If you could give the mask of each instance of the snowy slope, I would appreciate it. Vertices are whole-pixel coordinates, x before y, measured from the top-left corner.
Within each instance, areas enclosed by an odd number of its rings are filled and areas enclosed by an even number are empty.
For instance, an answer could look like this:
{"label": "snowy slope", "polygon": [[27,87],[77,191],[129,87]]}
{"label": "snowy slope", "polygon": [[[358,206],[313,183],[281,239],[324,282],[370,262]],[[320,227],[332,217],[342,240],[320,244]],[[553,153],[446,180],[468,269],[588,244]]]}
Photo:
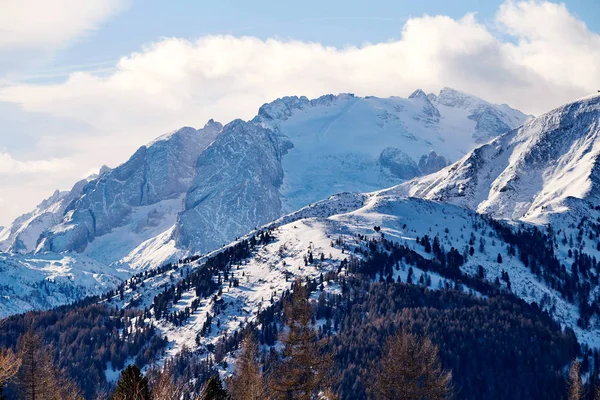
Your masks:
{"label": "snowy slope", "polygon": [[[381,99],[373,97],[361,98],[345,94],[337,96],[329,95],[312,100],[302,97],[286,97],[261,107],[256,117],[250,121],[234,121],[225,126],[210,120],[203,129],[183,128],[163,136],[141,148],[125,163],[112,170],[103,169],[99,176],[77,185],[70,193],[56,193],[53,197],[0,233],[0,251],[29,253],[33,251],[42,258],[54,254],[77,258],[80,254],[106,266],[130,272],[155,267],[186,255],[214,250],[255,228],[338,192],[363,192],[385,188],[421,174],[438,170],[474,147],[482,130],[494,136],[507,126],[514,127],[526,119],[525,115],[506,106],[492,105],[480,99],[445,88],[438,96],[425,94],[419,89],[407,99],[396,97]],[[21,310],[52,301],[35,301]],[[15,266],[21,262],[20,256],[14,255]],[[488,125],[479,121],[496,121]]]}
{"label": "snowy slope", "polygon": [[338,192],[366,192],[384,188],[421,174],[434,171],[446,165],[447,160],[456,160],[475,146],[483,133],[491,138],[520,124],[528,117],[506,106],[495,106],[475,97],[446,88],[437,97],[418,90],[407,99],[398,97],[382,98],[371,97],[361,98],[350,94],[330,95],[311,100],[304,97],[286,97],[262,106],[254,120],[247,122],[237,120],[225,126],[221,135],[199,158],[194,181],[186,197],[185,209],[179,219],[175,234],[177,244],[180,248],[203,252],[215,249],[247,231],[285,214]]}
{"label": "snowy slope", "polygon": [[513,130],[474,150],[454,164],[434,174],[402,184],[391,190],[395,193],[449,202],[500,218],[542,223],[559,221],[566,215],[574,216],[576,220],[585,215],[590,216],[595,212],[587,205],[597,205],[599,198],[600,168],[600,96],[591,96],[566,105],[529,121],[519,129]]}
{"label": "snowy slope", "polygon": [[[405,244],[426,258],[434,257],[416,242],[425,235],[438,238],[441,246],[447,250],[454,247],[461,253],[468,253],[471,239],[485,244],[475,251],[461,268],[463,272],[475,276],[480,265],[489,281],[500,278],[503,271],[509,274],[513,293],[529,302],[536,302],[564,326],[573,328],[580,342],[600,346],[600,324],[597,320],[586,330],[578,326],[579,311],[576,305],[568,301],[558,292],[548,287],[520,261],[518,254],[507,254],[508,245],[488,219],[475,212],[440,202],[403,197],[383,192],[370,194],[342,194],[314,204],[282,218],[264,227],[269,229],[276,240],[264,245],[259,245],[250,257],[232,268],[235,277],[241,280],[237,287],[224,282],[221,293],[204,298],[196,296],[194,289],[184,293],[179,301],[169,307],[171,312],[181,311],[191,306],[193,301],[199,301],[199,307],[181,327],[162,319],[149,319],[169,341],[169,347],[163,357],[172,357],[185,347],[203,357],[209,357],[211,345],[216,345],[224,335],[229,335],[257,317],[258,311],[269,305],[271,299],[276,300],[289,288],[295,277],[318,277],[326,272],[338,270],[342,261],[361,256],[352,250],[367,243],[357,235],[375,238],[384,237]],[[144,280],[144,284],[125,291],[124,299],[114,298],[111,303],[123,306],[134,304],[138,307],[151,307],[154,296],[191,272],[203,267],[205,261],[220,249],[201,258],[196,262],[181,265],[176,269]],[[453,282],[433,272],[426,272],[431,280],[430,289],[435,290]],[[196,339],[208,316],[214,317],[211,330],[196,343]],[[568,244],[557,242],[557,253],[561,262],[569,262],[567,252]],[[402,262],[393,277],[406,282],[409,268]],[[425,272],[413,267],[415,283]],[[311,251],[316,261],[307,265],[305,259]],[[325,290],[335,292],[339,287],[326,284]],[[504,256],[502,264],[497,261],[498,253]],[[374,231],[374,226],[381,227],[380,232]],[[463,288],[477,294],[472,288]]]}
{"label": "snowy slope", "polygon": [[83,188],[88,182],[96,178],[101,174],[108,170],[104,166],[99,175],[93,175],[76,183],[70,191],[57,191],[51,196],[43,201],[32,211],[17,218],[11,225],[0,231],[0,251],[5,251],[23,253],[33,252],[37,246],[37,242],[43,232],[52,227],[60,222],[66,208],[71,202],[80,195]]}
{"label": "snowy slope", "polygon": [[111,268],[88,257],[76,254],[64,255],[55,254],[33,255],[20,255],[0,253],[0,318],[10,315],[36,309],[46,309],[69,303],[91,295],[98,295],[115,288],[125,278],[129,276],[128,272]]}

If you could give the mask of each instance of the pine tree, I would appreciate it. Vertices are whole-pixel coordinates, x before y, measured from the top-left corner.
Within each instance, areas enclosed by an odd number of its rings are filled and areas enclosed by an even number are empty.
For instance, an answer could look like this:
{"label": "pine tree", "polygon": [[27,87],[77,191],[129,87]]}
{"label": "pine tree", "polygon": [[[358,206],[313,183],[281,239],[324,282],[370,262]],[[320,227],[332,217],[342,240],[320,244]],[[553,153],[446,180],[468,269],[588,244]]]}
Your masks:
{"label": "pine tree", "polygon": [[222,382],[218,376],[219,375],[212,375],[204,384],[201,391],[200,400],[229,400],[230,398],[229,394],[223,387]]}
{"label": "pine tree", "polygon": [[150,400],[151,398],[148,379],[142,375],[140,369],[135,365],[129,365],[126,369],[121,372],[120,378],[117,384],[117,387],[113,395],[113,400]]}
{"label": "pine tree", "polygon": [[333,364],[331,355],[323,355],[322,346],[318,343],[316,332],[311,326],[312,308],[308,301],[308,291],[298,278],[294,285],[292,300],[285,305],[285,315],[290,328],[279,337],[282,345],[281,359],[274,367],[269,377],[269,388],[274,399],[295,399],[308,400],[318,398],[319,393],[326,390],[329,382],[327,378]]}
{"label": "pine tree", "polygon": [[262,400],[265,398],[264,381],[260,368],[258,360],[258,345],[255,339],[251,335],[247,335],[243,340],[241,353],[237,360],[235,374],[229,381],[227,385],[232,398],[235,400]]}
{"label": "pine tree", "polygon": [[567,382],[568,384],[568,400],[579,400],[583,398],[583,384],[581,380],[580,373],[580,364],[578,360],[573,360],[569,370],[569,374]]}
{"label": "pine tree", "polygon": [[374,367],[373,383],[370,389],[370,393],[374,399],[436,400],[447,399],[451,397],[451,373],[443,370],[438,357],[438,349],[429,338],[420,339],[415,335],[401,330],[387,341],[379,364]]}

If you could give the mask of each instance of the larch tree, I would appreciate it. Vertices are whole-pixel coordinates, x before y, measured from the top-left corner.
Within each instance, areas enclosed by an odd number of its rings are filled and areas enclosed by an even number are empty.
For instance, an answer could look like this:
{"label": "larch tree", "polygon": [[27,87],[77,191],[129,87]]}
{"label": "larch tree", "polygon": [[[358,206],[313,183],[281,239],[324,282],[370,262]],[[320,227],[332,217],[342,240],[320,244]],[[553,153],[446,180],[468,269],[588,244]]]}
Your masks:
{"label": "larch tree", "polygon": [[27,331],[19,340],[18,345],[19,355],[21,359],[21,364],[17,376],[17,384],[22,398],[26,400],[38,400],[53,399],[49,389],[56,386],[53,368],[49,353],[44,348],[40,336],[32,331]]}
{"label": "larch tree", "polygon": [[181,382],[175,380],[173,370],[171,367],[166,367],[159,370],[151,370],[148,375],[153,400],[180,400],[185,393],[184,386]]}
{"label": "larch tree", "polygon": [[254,337],[249,333],[243,340],[240,354],[235,365],[235,375],[227,381],[227,386],[233,400],[261,400],[265,399],[265,384],[259,362],[258,345]]}
{"label": "larch tree", "polygon": [[575,359],[571,364],[567,380],[568,388],[568,400],[579,400],[583,398],[584,393],[583,384],[580,376],[580,372],[581,366],[578,360]]}
{"label": "larch tree", "polygon": [[414,334],[401,330],[387,341],[379,363],[374,366],[372,384],[370,388],[370,393],[373,399],[432,400],[448,399],[452,397],[451,378],[451,373],[442,369],[438,356],[438,349],[429,338],[419,338]]}
{"label": "larch tree", "polygon": [[309,400],[317,398],[328,389],[330,383],[328,378],[333,365],[332,356],[324,354],[322,346],[318,340],[316,332],[311,325],[311,318],[313,314],[312,307],[308,300],[308,289],[302,285],[301,280],[297,280],[294,285],[291,300],[285,306],[285,315],[288,325],[288,330],[283,330],[279,340],[282,346],[281,359],[274,366],[269,375],[269,388],[271,397],[278,399],[288,399]]}
{"label": "larch tree", "polygon": [[0,399],[4,399],[3,390],[5,386],[18,372],[21,365],[21,360],[13,351],[9,349],[4,351],[0,350]]}

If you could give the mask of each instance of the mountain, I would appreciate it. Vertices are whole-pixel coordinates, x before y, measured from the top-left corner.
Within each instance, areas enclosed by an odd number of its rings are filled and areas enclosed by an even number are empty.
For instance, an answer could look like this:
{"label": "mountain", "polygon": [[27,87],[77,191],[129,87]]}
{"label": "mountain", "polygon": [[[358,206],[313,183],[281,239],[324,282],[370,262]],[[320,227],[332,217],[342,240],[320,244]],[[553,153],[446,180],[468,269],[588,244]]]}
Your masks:
{"label": "mountain", "polygon": [[115,269],[84,255],[78,254],[57,254],[49,253],[41,255],[0,253],[0,318],[33,310],[42,310],[67,304],[77,301],[85,297],[99,295],[113,289],[130,275],[129,271]]}
{"label": "mountain", "polygon": [[186,127],[164,136],[138,149],[128,161],[116,168],[103,174],[83,187],[81,195],[69,203],[60,222],[41,234],[37,248],[38,252],[55,252],[72,251],[83,252],[102,262],[109,263],[117,261],[126,255],[142,242],[163,232],[172,226],[184,195],[188,189],[194,175],[196,159],[209,145],[221,131],[222,125],[211,120],[200,130]]}
{"label": "mountain", "polygon": [[42,233],[60,222],[67,206],[76,198],[80,195],[83,188],[89,181],[95,179],[94,175],[77,182],[70,191],[57,191],[51,196],[43,201],[31,212],[18,217],[11,225],[0,231],[0,251],[20,253],[27,253],[35,250],[39,238]]}
{"label": "mountain", "polygon": [[429,94],[427,97],[430,101],[442,114],[446,114],[449,110],[454,115],[467,118],[475,123],[474,131],[472,138],[477,143],[484,143],[497,136],[508,131],[512,128],[519,126],[524,122],[525,117],[520,111],[513,109],[506,104],[500,105],[493,105],[481,99],[458,91],[447,87],[440,91],[439,95]]}
{"label": "mountain", "polygon": [[[230,372],[243,331],[252,329],[267,352],[277,349],[277,332],[282,332],[281,299],[286,297],[295,278],[301,278],[314,290],[310,298],[315,310],[315,327],[341,351],[339,373],[348,366],[347,355],[357,352],[367,357],[368,338],[376,335],[380,346],[399,321],[416,324],[433,336],[456,372],[455,381],[461,385],[463,398],[507,398],[507,394],[482,395],[492,385],[502,391],[497,375],[512,365],[507,377],[528,388],[516,390],[510,398],[531,398],[543,386],[539,374],[550,366],[542,355],[555,354],[549,373],[552,383],[565,382],[559,371],[579,352],[577,342],[593,346],[600,342],[598,299],[592,302],[591,312],[578,303],[597,274],[598,262],[588,265],[588,247],[562,240],[562,235],[586,238],[595,230],[593,220],[564,232],[541,231],[530,223],[506,224],[464,208],[440,202],[399,196],[385,191],[359,194],[343,193],[301,209],[272,222],[209,254],[195,256],[136,274],[104,296],[83,301],[79,308],[67,308],[70,321],[86,321],[85,333],[100,332],[107,320],[123,331],[124,346],[98,346],[101,352],[96,363],[88,363],[85,373],[73,371],[86,382],[91,370],[110,382],[131,359],[141,366],[172,360],[184,370]],[[57,353],[67,366],[76,365],[74,355],[82,352],[73,341],[53,339],[61,347]],[[28,316],[11,318],[0,332],[1,343],[10,343]],[[64,309],[41,314],[40,329],[54,329]],[[354,379],[342,384],[348,394],[355,391]],[[536,373],[513,374],[516,365]],[[561,272],[561,265],[572,264],[575,273]],[[349,342],[348,332],[365,327],[351,337],[361,343]],[[482,363],[475,368],[462,366],[465,361]],[[568,254],[571,247],[581,249],[576,258]],[[185,380],[206,379],[203,374]],[[109,330],[103,340],[114,337]]]}
{"label": "mountain", "polygon": [[510,131],[471,152],[454,164],[429,176],[414,179],[391,190],[395,193],[453,203],[497,218],[526,221],[539,224],[559,223],[566,218],[577,221],[586,216],[595,219],[598,215],[596,207],[600,198],[600,96],[594,95],[565,105],[529,121],[519,128]]}
{"label": "mountain", "polygon": [[525,115],[506,106],[495,106],[475,97],[446,88],[437,95],[427,96],[419,89],[406,99],[394,97],[384,99],[373,97],[360,98],[350,94],[330,95],[311,100],[304,97],[286,97],[262,106],[254,119],[247,122],[237,120],[225,126],[219,138],[198,159],[195,178],[186,196],[185,207],[178,220],[174,236],[178,247],[193,252],[206,252],[223,245],[238,236],[279,216],[339,192],[361,192],[381,189],[447,165],[448,160],[456,160],[475,146],[484,131],[491,137],[517,126],[527,119]]}
{"label": "mountain", "polygon": [[[18,219],[1,233],[0,251],[19,254],[12,265],[27,264],[30,256],[41,261],[37,284],[31,278],[25,285],[31,287],[48,281],[44,269],[53,267],[52,256],[88,259],[105,266],[102,273],[120,278],[125,274],[153,267],[193,254],[211,252],[257,227],[338,192],[365,192],[382,189],[439,169],[462,156],[475,146],[482,131],[489,128],[489,135],[495,136],[502,125],[513,127],[526,120],[527,116],[506,106],[495,106],[475,97],[446,88],[436,96],[417,90],[408,98],[362,98],[350,94],[328,95],[312,100],[302,97],[285,97],[259,107],[258,115],[249,121],[235,120],[224,126],[212,119],[200,130],[186,127],[163,136],[136,151],[125,163],[113,169],[103,168],[99,175],[80,182],[70,192],[58,192],[32,212]],[[48,295],[42,291],[40,301],[34,301],[22,310],[54,303],[42,299]],[[99,286],[88,280],[90,293],[110,286]],[[477,122],[496,119],[503,122],[493,125]],[[77,286],[78,282],[65,280],[65,285]],[[72,261],[73,269],[83,264]]]}

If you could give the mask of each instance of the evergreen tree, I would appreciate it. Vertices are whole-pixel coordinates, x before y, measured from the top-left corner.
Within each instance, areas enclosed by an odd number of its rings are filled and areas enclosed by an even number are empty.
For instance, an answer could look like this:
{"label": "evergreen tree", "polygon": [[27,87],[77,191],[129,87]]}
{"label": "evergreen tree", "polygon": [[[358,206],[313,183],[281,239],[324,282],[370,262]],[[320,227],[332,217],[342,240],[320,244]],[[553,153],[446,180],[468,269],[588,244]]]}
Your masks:
{"label": "evergreen tree", "polygon": [[230,398],[229,394],[223,387],[222,382],[218,376],[219,375],[212,375],[204,384],[201,391],[200,400],[229,400]]}
{"label": "evergreen tree", "polygon": [[148,379],[142,375],[140,369],[135,365],[129,365],[126,369],[121,372],[120,378],[117,384],[117,387],[113,395],[113,400],[150,400],[151,397]]}
{"label": "evergreen tree", "polygon": [[308,301],[308,291],[299,279],[295,282],[291,301],[285,305],[285,316],[289,325],[289,330],[281,335],[280,340],[283,348],[281,354],[282,358],[274,367],[269,377],[270,382],[269,386],[273,399],[295,399],[308,400],[318,398],[319,393],[326,390],[328,385],[327,377],[332,367],[332,357],[323,354],[322,347],[318,342],[316,332],[311,326],[312,308]]}

